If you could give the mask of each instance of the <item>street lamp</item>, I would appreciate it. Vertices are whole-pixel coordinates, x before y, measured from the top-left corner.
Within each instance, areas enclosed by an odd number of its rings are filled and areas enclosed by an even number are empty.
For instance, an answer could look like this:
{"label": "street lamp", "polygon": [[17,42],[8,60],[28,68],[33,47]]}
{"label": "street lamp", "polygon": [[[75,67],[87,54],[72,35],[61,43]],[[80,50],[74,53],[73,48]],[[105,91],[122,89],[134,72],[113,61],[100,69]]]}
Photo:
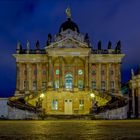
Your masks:
{"label": "street lamp", "polygon": [[93,93],[91,93],[90,96],[93,100],[95,98],[95,94]]}
{"label": "street lamp", "polygon": [[43,92],[40,96],[40,98],[42,98],[43,99],[45,95],[44,94]]}
{"label": "street lamp", "polygon": [[95,98],[95,94],[94,93],[90,93],[90,95],[92,102],[92,113],[97,111],[97,108]]}

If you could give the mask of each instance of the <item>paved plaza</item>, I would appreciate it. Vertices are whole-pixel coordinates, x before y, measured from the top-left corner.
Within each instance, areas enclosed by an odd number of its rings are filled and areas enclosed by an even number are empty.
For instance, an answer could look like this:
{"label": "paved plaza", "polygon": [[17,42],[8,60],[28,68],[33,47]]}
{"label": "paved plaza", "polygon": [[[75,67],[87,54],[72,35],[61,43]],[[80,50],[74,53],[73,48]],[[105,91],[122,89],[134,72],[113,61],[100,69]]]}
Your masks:
{"label": "paved plaza", "polygon": [[92,140],[96,139],[105,140],[113,140],[111,139],[120,140],[139,140],[140,138],[140,120],[116,120],[118,121],[110,120],[58,120],[56,121],[0,121],[0,140]]}

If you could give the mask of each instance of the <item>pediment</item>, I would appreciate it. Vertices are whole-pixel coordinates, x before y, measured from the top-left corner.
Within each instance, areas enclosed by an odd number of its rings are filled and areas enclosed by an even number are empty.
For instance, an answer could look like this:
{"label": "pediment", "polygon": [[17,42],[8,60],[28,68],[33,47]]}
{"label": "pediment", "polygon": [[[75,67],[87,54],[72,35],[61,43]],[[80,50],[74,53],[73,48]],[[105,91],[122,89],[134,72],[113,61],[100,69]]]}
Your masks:
{"label": "pediment", "polygon": [[59,41],[55,42],[50,45],[46,47],[46,49],[55,48],[80,48],[78,47],[83,48],[88,48],[88,45],[84,42],[80,42],[80,41],[75,39],[71,37],[67,37]]}

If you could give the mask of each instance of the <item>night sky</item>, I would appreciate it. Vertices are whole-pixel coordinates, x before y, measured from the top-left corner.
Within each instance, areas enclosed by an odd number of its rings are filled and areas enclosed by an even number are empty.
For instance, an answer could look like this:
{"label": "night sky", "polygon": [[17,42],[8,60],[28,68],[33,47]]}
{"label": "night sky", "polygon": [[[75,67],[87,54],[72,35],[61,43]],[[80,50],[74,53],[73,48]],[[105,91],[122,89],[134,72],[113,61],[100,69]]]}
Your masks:
{"label": "night sky", "polygon": [[16,69],[15,60],[12,55],[16,52],[16,45],[19,40],[24,48],[28,39],[33,49],[36,41],[39,40],[42,48],[45,46],[47,38],[48,32],[53,34],[58,33],[60,25],[66,20],[65,10],[69,4],[72,10],[72,17],[74,21],[78,24],[81,33],[88,33],[93,47],[97,49],[97,43],[100,39],[102,42],[102,48],[107,48],[107,44],[109,40],[112,42],[113,47],[115,47],[117,41],[121,39],[122,47],[122,51],[127,55],[123,61],[122,70],[122,81],[123,83],[129,80],[131,68],[137,68],[140,63],[140,0],[71,0],[70,3],[65,0],[0,0],[0,97],[5,97],[12,96],[14,93],[16,82],[15,84],[16,76]]}

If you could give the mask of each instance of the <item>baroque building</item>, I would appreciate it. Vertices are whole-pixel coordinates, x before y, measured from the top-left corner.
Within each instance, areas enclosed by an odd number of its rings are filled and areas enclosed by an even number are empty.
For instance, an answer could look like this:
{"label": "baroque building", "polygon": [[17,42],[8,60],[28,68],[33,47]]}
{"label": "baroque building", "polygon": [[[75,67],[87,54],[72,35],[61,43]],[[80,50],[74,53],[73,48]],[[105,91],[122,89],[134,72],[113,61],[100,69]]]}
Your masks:
{"label": "baroque building", "polygon": [[107,49],[102,49],[101,41],[98,42],[98,49],[92,48],[91,44],[89,40],[88,34],[81,34],[78,25],[72,20],[71,15],[69,7],[66,11],[67,15],[67,20],[63,23],[61,25],[58,33],[53,36],[50,34],[48,34],[48,39],[46,43],[46,47],[41,50],[39,41],[36,42],[36,47],[33,51],[30,46],[31,43],[27,42],[27,48],[23,49],[20,43],[18,43],[16,52],[13,56],[15,57],[16,61],[16,86],[15,97],[24,97],[27,102],[35,106],[38,104],[37,100],[41,100],[41,105],[45,112],[45,114],[89,114],[93,104],[90,93],[97,93],[101,95],[107,95],[111,94],[116,95],[121,95],[121,65],[124,54],[121,53],[121,45],[120,41],[116,43],[115,49],[112,49],[111,42],[108,43]]}
{"label": "baroque building", "polygon": [[134,117],[132,118],[137,117],[137,118],[139,117],[140,119],[140,66],[138,70],[135,74],[134,70],[132,70],[132,76],[129,82],[128,83],[129,87],[128,85],[129,89],[129,100],[130,98],[129,103],[129,109],[131,117]]}

